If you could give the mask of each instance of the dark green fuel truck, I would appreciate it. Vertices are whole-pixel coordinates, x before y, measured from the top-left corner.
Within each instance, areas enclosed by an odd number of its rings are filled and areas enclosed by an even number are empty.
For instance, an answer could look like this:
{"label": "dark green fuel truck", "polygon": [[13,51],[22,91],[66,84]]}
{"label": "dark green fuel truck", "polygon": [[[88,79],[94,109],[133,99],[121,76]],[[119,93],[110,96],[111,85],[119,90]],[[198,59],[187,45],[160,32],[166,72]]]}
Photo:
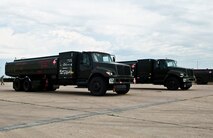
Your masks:
{"label": "dark green fuel truck", "polygon": [[6,63],[5,68],[5,74],[15,78],[13,82],[13,88],[17,91],[31,91],[44,90],[53,91],[59,88],[60,85],[76,85],[81,88],[83,87],[88,88],[92,95],[100,96],[105,95],[107,90],[112,90],[119,94],[125,94],[129,91],[130,87],[130,83],[132,82],[133,78],[131,74],[131,70],[129,66],[121,63],[116,63],[114,56],[107,53],[97,52],[79,52],[72,51],[68,52],[59,53],[59,55],[53,56],[34,58],[15,60],[12,62]]}
{"label": "dark green fuel truck", "polygon": [[121,62],[119,63],[124,63],[129,65],[131,66],[133,75],[135,79],[135,83],[148,84],[164,85],[167,89],[172,90],[176,90],[180,88],[180,89],[184,90],[188,90],[192,85],[192,81],[194,81],[194,76],[193,71],[194,70],[185,68],[177,67],[177,62],[171,59],[139,59],[141,60],[133,61],[127,61]]}

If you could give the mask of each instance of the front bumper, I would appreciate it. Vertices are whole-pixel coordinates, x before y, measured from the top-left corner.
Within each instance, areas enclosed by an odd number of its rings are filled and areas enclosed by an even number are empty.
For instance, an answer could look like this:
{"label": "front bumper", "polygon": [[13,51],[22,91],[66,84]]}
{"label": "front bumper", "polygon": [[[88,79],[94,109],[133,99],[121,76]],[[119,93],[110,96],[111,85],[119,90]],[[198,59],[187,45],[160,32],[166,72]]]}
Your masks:
{"label": "front bumper", "polygon": [[182,80],[183,83],[191,83],[196,80],[194,79],[196,78],[190,77],[183,77]]}
{"label": "front bumper", "polygon": [[124,76],[126,77],[122,76],[110,76],[109,78],[109,82],[108,80],[109,84],[129,84],[133,82],[133,77],[131,76]]}
{"label": "front bumper", "polygon": [[182,87],[186,88],[190,88],[192,86],[192,82],[186,82],[182,84]]}
{"label": "front bumper", "polygon": [[185,88],[190,88],[192,85],[192,83],[195,79],[192,77],[183,77],[182,80],[182,87]]}

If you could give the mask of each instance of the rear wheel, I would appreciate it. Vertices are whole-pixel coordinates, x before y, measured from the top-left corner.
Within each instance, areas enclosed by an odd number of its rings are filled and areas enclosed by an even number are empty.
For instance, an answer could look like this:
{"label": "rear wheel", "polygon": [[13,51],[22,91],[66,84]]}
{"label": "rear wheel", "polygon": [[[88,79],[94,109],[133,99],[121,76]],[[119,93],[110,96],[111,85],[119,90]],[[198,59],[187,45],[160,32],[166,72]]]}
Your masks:
{"label": "rear wheel", "polygon": [[171,77],[167,79],[166,82],[166,86],[168,90],[177,90],[180,86],[179,80],[175,77]]}
{"label": "rear wheel", "polygon": [[31,82],[29,78],[26,78],[23,83],[23,87],[24,91],[26,91],[27,92],[32,90],[32,86]]}
{"label": "rear wheel", "polygon": [[18,78],[15,78],[14,82],[13,80],[13,87],[15,91],[21,91],[23,87],[22,88],[22,83],[21,79]]}
{"label": "rear wheel", "polygon": [[99,77],[96,77],[92,78],[89,84],[89,89],[92,95],[98,96],[102,96],[106,94],[107,89],[107,85],[105,80],[103,79],[105,78]]}

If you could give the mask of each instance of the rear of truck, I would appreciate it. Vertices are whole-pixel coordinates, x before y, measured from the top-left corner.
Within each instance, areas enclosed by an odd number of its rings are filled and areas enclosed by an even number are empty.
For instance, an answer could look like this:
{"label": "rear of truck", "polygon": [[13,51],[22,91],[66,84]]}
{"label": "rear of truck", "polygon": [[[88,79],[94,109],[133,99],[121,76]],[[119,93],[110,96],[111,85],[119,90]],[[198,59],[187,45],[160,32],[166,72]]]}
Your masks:
{"label": "rear of truck", "polygon": [[193,71],[196,78],[196,81],[194,81],[198,84],[208,84],[208,82],[213,82],[213,69],[194,69]]}
{"label": "rear of truck", "polygon": [[58,86],[54,85],[57,80],[58,67],[57,63],[58,59],[58,56],[51,56],[49,57],[34,58],[26,59],[14,60],[14,62],[12,62],[6,63],[5,68],[5,74],[7,75],[15,78],[13,82],[13,87],[16,91],[20,91],[24,90],[25,91],[40,90],[45,89],[50,90],[54,90],[58,88]]}

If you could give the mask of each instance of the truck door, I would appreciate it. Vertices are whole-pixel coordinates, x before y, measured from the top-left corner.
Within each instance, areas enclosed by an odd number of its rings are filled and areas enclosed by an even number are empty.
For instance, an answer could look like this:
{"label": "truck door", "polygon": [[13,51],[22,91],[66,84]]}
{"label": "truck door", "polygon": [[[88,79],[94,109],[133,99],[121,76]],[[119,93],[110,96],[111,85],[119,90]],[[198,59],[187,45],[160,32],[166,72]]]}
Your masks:
{"label": "truck door", "polygon": [[86,53],[82,53],[79,57],[80,58],[79,61],[79,65],[78,76],[78,80],[83,83],[85,83],[83,82],[87,83],[87,81],[91,73],[92,69],[92,64],[90,56]]}
{"label": "truck door", "polygon": [[168,68],[166,62],[163,60],[157,60],[157,62],[156,60],[154,64],[153,75],[153,83],[159,84],[157,83],[162,84],[164,81],[164,79],[168,71]]}

